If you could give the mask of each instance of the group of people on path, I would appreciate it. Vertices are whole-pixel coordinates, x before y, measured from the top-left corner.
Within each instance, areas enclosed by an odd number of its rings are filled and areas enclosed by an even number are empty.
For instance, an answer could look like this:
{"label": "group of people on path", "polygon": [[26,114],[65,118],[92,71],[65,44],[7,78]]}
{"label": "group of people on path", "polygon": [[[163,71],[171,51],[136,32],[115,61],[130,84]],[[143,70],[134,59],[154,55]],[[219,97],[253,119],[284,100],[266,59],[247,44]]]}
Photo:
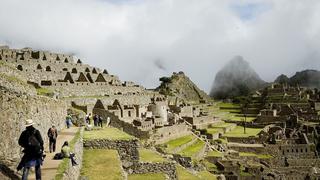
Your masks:
{"label": "group of people on path", "polygon": [[[19,138],[18,142],[21,147],[23,147],[23,152],[24,154],[20,162],[17,167],[18,172],[23,169],[22,180],[27,180],[29,172],[31,167],[35,167],[35,172],[36,180],[41,180],[41,166],[43,162],[46,155],[44,151],[44,144],[43,139],[39,130],[34,127],[34,123],[32,119],[27,119],[25,125],[26,129],[22,132]],[[58,135],[58,131],[53,123],[52,125],[48,130],[47,134],[49,141],[49,152],[53,154],[56,150],[56,143]],[[61,149],[61,154],[60,152],[62,158],[70,158],[73,166],[77,164],[75,160],[75,155],[71,152],[68,141],[65,141]],[[67,123],[67,129],[71,125]]]}
{"label": "group of people on path", "polygon": [[[102,129],[103,125],[103,119],[100,115],[96,114],[94,115],[93,116],[93,124],[95,127],[99,127],[99,125]],[[90,112],[89,114],[86,115],[85,120],[85,121],[87,125],[91,125],[91,120],[92,116]],[[107,117],[106,124],[107,128],[109,126],[110,122],[110,117]]]}

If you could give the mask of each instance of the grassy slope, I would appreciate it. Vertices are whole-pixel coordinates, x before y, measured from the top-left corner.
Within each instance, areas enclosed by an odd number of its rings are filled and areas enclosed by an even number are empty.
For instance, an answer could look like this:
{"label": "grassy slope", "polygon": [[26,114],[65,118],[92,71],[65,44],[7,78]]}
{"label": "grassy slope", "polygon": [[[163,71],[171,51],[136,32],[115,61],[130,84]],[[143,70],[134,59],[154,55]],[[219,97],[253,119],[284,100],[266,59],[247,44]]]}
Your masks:
{"label": "grassy slope", "polygon": [[121,131],[116,128],[104,128],[102,129],[95,130],[89,131],[85,131],[84,134],[84,139],[102,139],[119,140],[129,140],[135,138],[131,136],[122,131]]}
{"label": "grassy slope", "polygon": [[244,128],[240,126],[237,126],[236,128],[229,132],[223,135],[223,136],[228,137],[244,137],[255,136],[263,129],[259,128],[246,128],[246,134],[244,134]]}
{"label": "grassy slope", "polygon": [[178,147],[191,141],[195,138],[194,137],[193,135],[189,135],[187,136],[183,136],[183,137],[172,140],[164,144],[167,145],[166,151],[167,150],[169,152]]}
{"label": "grassy slope", "polygon": [[166,162],[166,159],[165,159],[161,156],[155,152],[151,151],[153,150],[145,149],[139,149],[140,161],[145,162]]}
{"label": "grassy slope", "polygon": [[178,153],[184,156],[191,157],[202,149],[205,145],[205,143],[199,140],[198,140],[193,144],[184,149],[180,152]]}
{"label": "grassy slope", "polygon": [[162,173],[150,173],[148,174],[134,174],[128,175],[128,180],[144,180],[142,179],[149,180],[164,180],[166,179],[164,174]]}
{"label": "grassy slope", "polygon": [[81,175],[87,177],[91,180],[98,180],[103,179],[118,180],[123,179],[122,175],[121,174],[120,161],[118,157],[117,152],[116,150],[95,149],[91,149],[89,150],[84,150],[83,163],[83,167],[81,171]]}

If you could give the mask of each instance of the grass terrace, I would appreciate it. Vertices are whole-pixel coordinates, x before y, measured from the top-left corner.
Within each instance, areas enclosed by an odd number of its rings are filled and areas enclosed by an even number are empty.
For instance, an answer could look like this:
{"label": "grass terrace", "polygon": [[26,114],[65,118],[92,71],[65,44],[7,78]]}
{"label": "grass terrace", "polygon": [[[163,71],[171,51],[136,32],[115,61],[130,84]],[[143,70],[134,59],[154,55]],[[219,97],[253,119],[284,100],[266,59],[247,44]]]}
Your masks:
{"label": "grass terrace", "polygon": [[145,162],[166,162],[168,161],[157,153],[151,150],[142,148],[140,150],[139,148],[140,161]]}
{"label": "grass terrace", "polygon": [[91,180],[98,180],[103,179],[118,180],[123,179],[122,175],[121,164],[116,150],[97,149],[93,149],[87,150],[85,148],[83,158],[83,166],[81,170],[81,175],[87,177]]}
{"label": "grass terrace", "polygon": [[177,171],[177,175],[179,180],[200,180],[200,178],[190,172],[181,166],[179,165],[176,166]]}
{"label": "grass terrace", "polygon": [[217,179],[216,176],[207,171],[202,171],[197,174],[200,178],[200,179],[207,180],[216,180]]}
{"label": "grass terrace", "polygon": [[179,154],[183,155],[184,156],[191,157],[193,156],[201,150],[205,145],[205,143],[199,140],[198,140],[193,144],[191,145],[179,152]]}
{"label": "grass terrace", "polygon": [[223,155],[223,153],[216,151],[211,151],[207,153],[207,156],[218,157],[222,157]]}
{"label": "grass terrace", "polygon": [[184,136],[170,141],[164,144],[167,145],[166,151],[170,152],[176,148],[191,141],[195,138],[193,135],[186,135],[188,136]]}
{"label": "grass terrace", "polygon": [[129,140],[134,139],[134,137],[116,128],[104,128],[102,129],[95,130],[89,131],[84,131],[84,139],[101,139],[118,140]]}
{"label": "grass terrace", "polygon": [[261,159],[268,159],[273,158],[273,156],[268,154],[258,154],[247,152],[240,152],[239,155],[243,157],[248,157],[252,156],[257,157]]}
{"label": "grass terrace", "polygon": [[166,178],[164,174],[162,173],[151,173],[149,174],[134,174],[128,175],[128,180],[140,180],[144,179],[149,180],[165,180]]}
{"label": "grass terrace", "polygon": [[259,128],[246,128],[246,134],[244,134],[244,128],[241,126],[237,126],[236,128],[231,131],[224,134],[223,136],[228,137],[242,137],[257,136],[257,134],[263,129]]}
{"label": "grass terrace", "polygon": [[[240,122],[244,121],[245,117],[244,119],[244,116],[235,116],[231,118],[231,120],[236,121],[242,121]],[[251,122],[257,118],[255,117],[246,117],[246,122]]]}

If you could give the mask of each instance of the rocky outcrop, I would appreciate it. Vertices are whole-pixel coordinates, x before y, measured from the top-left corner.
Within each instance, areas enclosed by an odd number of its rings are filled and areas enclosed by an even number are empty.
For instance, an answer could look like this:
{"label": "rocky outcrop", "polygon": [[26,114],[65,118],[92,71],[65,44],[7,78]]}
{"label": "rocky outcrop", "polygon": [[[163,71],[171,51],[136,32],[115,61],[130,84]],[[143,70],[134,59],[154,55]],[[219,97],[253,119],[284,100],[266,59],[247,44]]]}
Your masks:
{"label": "rocky outcrop", "polygon": [[296,72],[292,77],[288,78],[288,77],[284,75],[280,75],[275,81],[277,83],[284,84],[286,83],[290,85],[296,86],[297,85],[312,88],[320,88],[320,71],[314,70],[303,70],[305,71]]}
{"label": "rocky outcrop", "polygon": [[265,83],[259,76],[250,66],[248,62],[244,60],[241,56],[236,56],[221,69],[216,75],[210,94],[213,97],[219,99],[234,98],[232,97],[243,95],[247,95],[253,90],[261,88]]}
{"label": "rocky outcrop", "polygon": [[198,88],[190,79],[190,78],[186,76],[183,72],[178,72],[180,73],[175,73],[170,77],[164,77],[160,78],[161,84],[156,90],[160,92],[161,94],[171,96],[177,97],[183,100],[188,101],[193,101],[197,102],[202,101],[206,101],[210,99],[210,97],[203,91]]}

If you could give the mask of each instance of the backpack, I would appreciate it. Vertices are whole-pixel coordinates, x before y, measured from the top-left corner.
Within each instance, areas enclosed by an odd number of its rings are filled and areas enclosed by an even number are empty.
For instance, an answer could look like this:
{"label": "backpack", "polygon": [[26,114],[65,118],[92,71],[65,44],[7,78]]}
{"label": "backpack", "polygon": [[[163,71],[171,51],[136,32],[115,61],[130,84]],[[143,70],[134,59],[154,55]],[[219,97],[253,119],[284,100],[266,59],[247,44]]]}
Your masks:
{"label": "backpack", "polygon": [[29,149],[36,153],[39,153],[40,154],[42,150],[41,149],[41,145],[39,141],[35,135],[36,134],[36,130],[35,130],[29,135],[28,139],[28,143]]}

